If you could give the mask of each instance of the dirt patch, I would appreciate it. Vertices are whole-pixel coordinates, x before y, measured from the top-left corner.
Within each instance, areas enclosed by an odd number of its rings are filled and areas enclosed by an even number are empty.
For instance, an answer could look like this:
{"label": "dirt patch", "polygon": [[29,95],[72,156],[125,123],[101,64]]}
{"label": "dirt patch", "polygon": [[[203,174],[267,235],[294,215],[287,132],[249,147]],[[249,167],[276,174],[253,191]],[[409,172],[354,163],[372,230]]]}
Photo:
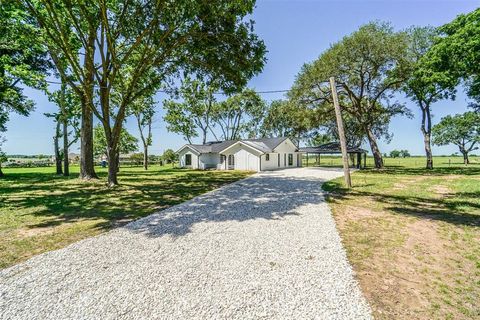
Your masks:
{"label": "dirt patch", "polygon": [[450,188],[447,187],[443,185],[437,185],[431,188],[437,195],[444,196],[450,193],[451,192]]}
{"label": "dirt patch", "polygon": [[32,228],[26,227],[28,228],[22,228],[17,230],[17,235],[23,238],[39,236],[52,234],[56,231],[54,227],[30,227]]}

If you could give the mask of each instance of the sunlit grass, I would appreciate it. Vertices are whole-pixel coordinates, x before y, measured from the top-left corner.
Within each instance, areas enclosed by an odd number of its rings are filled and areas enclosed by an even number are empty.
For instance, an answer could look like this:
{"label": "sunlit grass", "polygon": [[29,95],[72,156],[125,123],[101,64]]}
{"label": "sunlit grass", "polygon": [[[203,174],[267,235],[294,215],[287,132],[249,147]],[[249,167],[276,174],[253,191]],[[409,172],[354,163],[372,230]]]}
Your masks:
{"label": "sunlit grass", "polygon": [[43,252],[63,247],[78,240],[95,235],[157,211],[182,202],[226,184],[248,176],[251,173],[236,171],[199,171],[153,166],[148,172],[139,167],[123,167],[119,174],[120,187],[106,188],[106,168],[97,168],[100,180],[84,181],[78,179],[78,167],[72,167],[72,177],[55,176],[53,167],[41,168],[26,168],[4,169],[5,177],[0,180],[0,268],[6,267]]}
{"label": "sunlit grass", "polygon": [[328,198],[350,260],[377,319],[463,319],[480,318],[480,221],[480,165],[474,161],[468,166],[445,159],[435,159],[436,169],[427,170],[415,164],[415,159],[399,159],[399,163],[381,170],[362,170],[352,174],[353,189],[345,189],[342,177],[324,184],[324,189],[330,192]]}

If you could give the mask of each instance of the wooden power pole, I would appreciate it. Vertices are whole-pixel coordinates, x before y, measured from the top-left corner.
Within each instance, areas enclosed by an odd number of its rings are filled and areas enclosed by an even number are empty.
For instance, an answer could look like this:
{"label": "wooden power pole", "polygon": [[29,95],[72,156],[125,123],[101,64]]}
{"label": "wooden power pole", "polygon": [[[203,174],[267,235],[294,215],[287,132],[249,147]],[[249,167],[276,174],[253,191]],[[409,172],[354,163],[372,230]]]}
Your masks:
{"label": "wooden power pole", "polygon": [[348,157],[347,150],[346,141],[343,123],[336,87],[336,85],[334,77],[330,77],[330,84],[337,123],[338,131],[339,136],[342,155],[344,174],[345,181],[347,188],[351,188],[352,186],[349,167]]}

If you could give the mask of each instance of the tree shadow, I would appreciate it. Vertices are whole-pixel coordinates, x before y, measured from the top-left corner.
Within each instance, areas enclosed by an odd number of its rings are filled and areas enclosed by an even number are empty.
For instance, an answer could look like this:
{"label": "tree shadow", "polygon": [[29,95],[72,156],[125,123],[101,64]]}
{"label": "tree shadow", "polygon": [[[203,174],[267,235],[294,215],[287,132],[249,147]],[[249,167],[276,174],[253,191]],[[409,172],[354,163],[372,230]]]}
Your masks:
{"label": "tree shadow", "polygon": [[408,195],[385,194],[363,191],[354,188],[348,192],[346,189],[338,188],[328,196],[330,202],[336,202],[348,199],[350,200],[361,197],[369,198],[382,205],[382,207],[395,213],[424,219],[441,221],[457,225],[480,227],[480,214],[476,214],[471,212],[480,212],[480,204],[477,199],[480,199],[480,192],[465,192],[453,194],[451,193],[444,194],[442,198],[425,198],[420,196]]}
{"label": "tree shadow", "polygon": [[221,189],[201,196],[169,209],[136,221],[125,226],[130,231],[152,237],[160,237],[164,235],[178,237],[189,233],[195,224],[203,222],[245,221],[259,219],[281,219],[286,216],[299,214],[297,209],[302,206],[310,204],[317,204],[325,201],[321,188],[321,182],[318,178],[298,177],[290,177],[274,174],[258,175],[227,186]]}
{"label": "tree shadow", "polygon": [[53,227],[80,221],[93,220],[100,221],[92,227],[106,230],[123,225],[133,220],[190,199],[198,195],[245,177],[247,173],[237,172],[213,173],[190,171],[175,169],[163,169],[158,171],[125,171],[120,173],[121,185],[117,188],[111,189],[106,187],[104,179],[99,181],[82,181],[73,177],[66,177],[56,176],[50,173],[12,173],[8,175],[8,180],[0,184],[0,201],[5,207],[16,211],[17,216],[30,215],[43,218],[39,221],[24,227],[33,228]]}

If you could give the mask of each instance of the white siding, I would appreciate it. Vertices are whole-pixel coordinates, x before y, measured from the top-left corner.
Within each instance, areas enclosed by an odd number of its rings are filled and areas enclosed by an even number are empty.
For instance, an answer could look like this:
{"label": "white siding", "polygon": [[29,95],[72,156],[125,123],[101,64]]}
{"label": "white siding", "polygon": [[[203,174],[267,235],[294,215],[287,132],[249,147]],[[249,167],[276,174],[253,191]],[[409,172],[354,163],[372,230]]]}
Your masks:
{"label": "white siding", "polygon": [[[269,153],[270,160],[266,162],[266,155],[262,155],[261,159],[262,161],[261,165],[262,171],[267,170],[272,170],[291,167],[297,167],[301,166],[301,156],[299,162],[298,160],[299,156],[296,156],[301,153],[294,151],[298,148],[288,139],[284,141],[273,150],[275,152]],[[289,153],[293,155],[293,164],[289,166],[288,163],[288,157]]]}
{"label": "white siding", "polygon": [[225,153],[228,159],[228,155],[233,154],[234,156],[234,166],[235,170],[243,170],[256,171],[260,171],[260,159],[259,161],[260,152],[255,151],[248,147],[239,144],[231,148]]}
{"label": "white siding", "polygon": [[[180,167],[187,168],[198,169],[199,167],[199,160],[197,154],[194,153],[190,148],[186,147],[179,152],[179,157]],[[185,163],[185,156],[186,154],[190,154],[191,156],[192,162],[191,160],[191,165],[187,166]]]}

